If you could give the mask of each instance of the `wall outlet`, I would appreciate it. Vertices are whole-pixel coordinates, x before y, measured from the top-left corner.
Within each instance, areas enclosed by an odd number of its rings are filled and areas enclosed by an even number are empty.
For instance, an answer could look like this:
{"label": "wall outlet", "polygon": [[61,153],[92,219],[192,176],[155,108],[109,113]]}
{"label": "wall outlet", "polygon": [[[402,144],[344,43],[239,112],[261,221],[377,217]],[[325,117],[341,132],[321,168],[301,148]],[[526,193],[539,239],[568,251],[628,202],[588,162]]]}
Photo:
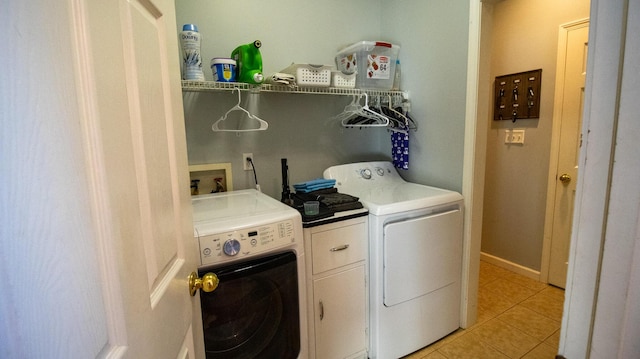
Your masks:
{"label": "wall outlet", "polygon": [[[253,158],[253,154],[251,153],[243,153],[242,156],[243,168],[245,171],[249,171],[253,170],[253,166],[252,164]],[[247,160],[248,157],[249,159],[250,157],[251,161]]]}
{"label": "wall outlet", "polygon": [[520,130],[506,130],[505,133],[505,143],[510,144],[524,144],[525,132],[524,128]]}

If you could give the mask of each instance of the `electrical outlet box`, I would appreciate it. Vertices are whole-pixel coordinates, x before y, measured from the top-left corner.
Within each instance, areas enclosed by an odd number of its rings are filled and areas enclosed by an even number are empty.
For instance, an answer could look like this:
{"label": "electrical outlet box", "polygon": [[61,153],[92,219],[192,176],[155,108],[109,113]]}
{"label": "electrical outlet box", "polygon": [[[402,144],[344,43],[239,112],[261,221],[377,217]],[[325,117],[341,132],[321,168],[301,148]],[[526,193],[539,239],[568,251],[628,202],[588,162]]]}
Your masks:
{"label": "electrical outlet box", "polygon": [[505,133],[505,143],[510,144],[524,144],[525,132],[524,128],[520,130],[506,130]]}
{"label": "electrical outlet box", "polygon": [[190,165],[189,169],[191,184],[191,194],[194,195],[205,194],[218,192],[231,191],[233,190],[233,183],[231,167],[231,163],[215,163],[211,164],[206,164]]}
{"label": "electrical outlet box", "polygon": [[[253,154],[251,153],[243,153],[242,156],[243,165],[243,169],[246,171],[250,171],[253,170]],[[249,157],[251,160],[252,161],[247,160]]]}

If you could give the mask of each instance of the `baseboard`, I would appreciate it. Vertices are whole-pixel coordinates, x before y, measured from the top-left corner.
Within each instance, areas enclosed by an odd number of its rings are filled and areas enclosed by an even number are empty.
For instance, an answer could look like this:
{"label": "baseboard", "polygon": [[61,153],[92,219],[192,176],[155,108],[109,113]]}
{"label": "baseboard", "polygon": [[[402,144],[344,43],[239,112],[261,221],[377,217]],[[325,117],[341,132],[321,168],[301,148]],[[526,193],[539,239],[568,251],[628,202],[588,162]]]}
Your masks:
{"label": "baseboard", "polygon": [[483,252],[481,252],[481,260],[486,262],[508,270],[524,276],[535,280],[540,282],[540,272],[506,260]]}

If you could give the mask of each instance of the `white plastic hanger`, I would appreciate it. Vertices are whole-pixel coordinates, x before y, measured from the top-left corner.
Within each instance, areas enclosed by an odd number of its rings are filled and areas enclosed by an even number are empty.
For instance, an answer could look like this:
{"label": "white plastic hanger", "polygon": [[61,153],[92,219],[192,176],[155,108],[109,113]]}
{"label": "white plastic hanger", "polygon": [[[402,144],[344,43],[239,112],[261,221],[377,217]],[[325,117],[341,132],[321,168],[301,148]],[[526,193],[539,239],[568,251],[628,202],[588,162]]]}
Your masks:
{"label": "white plastic hanger", "polygon": [[343,112],[342,112],[334,117],[336,120],[340,120],[341,121],[346,120],[356,115],[361,108],[361,106],[358,102],[359,96],[353,95],[352,97],[352,101],[344,108]]}
{"label": "white plastic hanger", "polygon": [[[393,118],[394,116],[397,122],[402,121],[404,126],[392,126],[393,131],[407,134],[410,127],[409,119],[403,114],[399,112],[394,109],[391,96],[389,94],[388,98],[389,104],[387,108]],[[392,123],[394,122],[396,121],[392,121]]]}
{"label": "white plastic hanger", "polygon": [[[212,125],[212,131],[217,132],[246,132],[266,130],[269,127],[267,122],[252,114],[244,108],[240,106],[241,100],[241,91],[237,87],[232,90],[232,93],[236,91],[238,92],[238,102],[235,106],[230,109],[219,119]],[[259,128],[245,129],[224,129],[219,127],[219,123],[226,120],[228,115],[234,111],[240,111],[245,113],[249,119],[257,120],[260,125]]]}
{"label": "white plastic hanger", "polygon": [[[363,92],[356,102],[356,99],[346,106],[344,111],[335,118],[342,120],[340,121],[344,127],[385,127],[389,125],[389,118],[370,109],[368,105],[368,94]],[[368,119],[375,120],[375,123],[350,123],[349,121],[356,117],[361,117],[364,119]],[[361,107],[359,101],[363,94],[365,98],[365,105]]]}

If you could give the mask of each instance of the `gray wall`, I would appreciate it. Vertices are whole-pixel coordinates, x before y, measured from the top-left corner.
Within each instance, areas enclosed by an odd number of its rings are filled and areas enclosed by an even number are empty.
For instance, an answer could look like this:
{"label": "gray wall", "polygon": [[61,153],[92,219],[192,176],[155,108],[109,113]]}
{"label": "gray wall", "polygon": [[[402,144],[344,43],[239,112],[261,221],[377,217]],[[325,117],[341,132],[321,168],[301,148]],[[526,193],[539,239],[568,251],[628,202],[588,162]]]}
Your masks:
{"label": "gray wall", "polygon": [[[461,191],[462,175],[468,20],[468,0],[402,0],[386,1],[376,0],[328,1],[292,0],[266,1],[177,0],[177,24],[196,23],[203,36],[202,54],[206,61],[214,57],[228,57],[235,46],[261,39],[265,75],[278,71],[293,63],[333,64],[335,53],[342,47],[363,40],[385,40],[401,46],[400,55],[403,73],[402,88],[410,94],[413,118],[419,123],[419,131],[411,133],[410,170],[401,174],[408,180]],[[343,129],[332,117],[340,113],[352,98],[343,96],[262,93],[258,95],[243,93],[243,104],[269,123],[268,131],[245,133],[215,133],[210,130],[211,124],[237,102],[237,94],[225,93],[184,93],[185,116],[190,164],[232,162],[235,189],[253,188],[253,174],[242,170],[242,152],[253,152],[262,191],[278,199],[281,189],[280,158],[288,157],[292,184],[321,176],[325,167],[346,162],[390,159],[390,134],[384,129]],[[206,79],[212,79],[208,67],[205,72]]]}
{"label": "gray wall", "polygon": [[467,79],[466,74],[468,45],[469,1],[425,0],[383,1],[383,28],[392,33],[402,46],[400,55],[403,74],[402,83],[404,89],[409,91],[413,116],[421,121],[419,132],[412,134],[410,151],[412,166],[404,178],[410,181],[460,191],[462,187],[462,173],[466,92]]}
{"label": "gray wall", "polygon": [[[491,91],[493,91],[493,79],[497,76],[542,68],[542,79],[540,119],[496,121],[486,118],[490,123],[488,134],[483,218],[482,251],[539,272],[543,242],[547,184],[550,151],[557,54],[558,32],[560,25],[589,16],[589,0],[554,1],[550,0],[510,0],[494,4],[492,16],[483,18],[492,22],[491,44],[483,43],[483,47],[491,45]],[[525,129],[525,145],[508,145],[504,143],[505,130],[514,128]],[[493,117],[493,109],[488,116]],[[490,98],[492,108],[493,94]]]}

